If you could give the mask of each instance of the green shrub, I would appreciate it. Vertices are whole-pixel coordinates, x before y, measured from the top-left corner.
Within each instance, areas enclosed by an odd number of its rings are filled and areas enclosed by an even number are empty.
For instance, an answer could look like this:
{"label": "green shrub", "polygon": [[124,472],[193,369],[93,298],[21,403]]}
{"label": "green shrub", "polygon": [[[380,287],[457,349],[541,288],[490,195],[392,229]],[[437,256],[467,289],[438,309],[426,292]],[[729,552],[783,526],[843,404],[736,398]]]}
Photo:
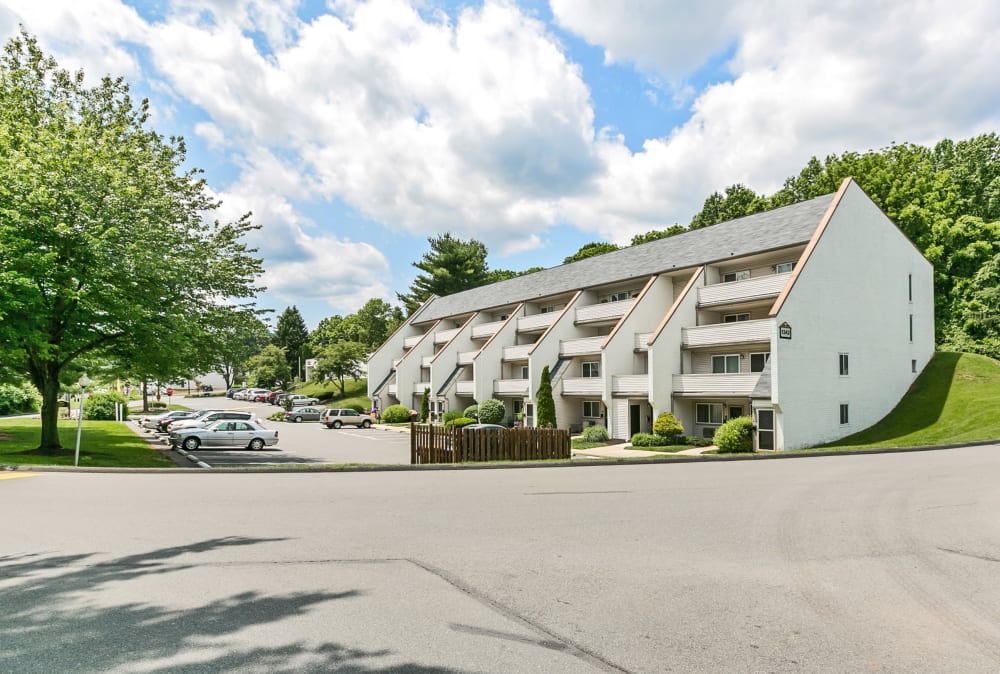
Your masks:
{"label": "green shrub", "polygon": [[606,428],[600,425],[594,425],[584,429],[582,433],[583,440],[587,442],[604,442],[608,440],[610,436]]}
{"label": "green shrub", "polygon": [[506,415],[506,410],[503,402],[495,399],[489,399],[482,402],[479,407],[479,422],[496,424],[500,423]]}
{"label": "green shrub", "polygon": [[442,415],[442,421],[446,424],[450,421],[460,418],[464,416],[462,412],[457,410],[449,410]]}
{"label": "green shrub", "polygon": [[461,416],[469,418],[478,419],[478,411],[479,405],[475,404],[466,408]]}
{"label": "green shrub", "polygon": [[446,422],[445,425],[447,427],[463,427],[477,422],[477,420],[473,418],[469,417],[459,417]]}
{"label": "green shrub", "polygon": [[557,423],[555,407],[551,384],[549,366],[545,365],[541,373],[541,379],[539,388],[536,395],[537,403],[537,413],[536,423],[539,428],[557,428]]}
{"label": "green shrub", "polygon": [[429,416],[429,401],[430,389],[425,386],[422,396],[421,401],[420,418],[422,422],[426,423]]}
{"label": "green shrub", "polygon": [[751,417],[745,416],[732,419],[724,423],[716,430],[713,439],[720,453],[753,453],[752,421]]}
{"label": "green shrub", "polygon": [[[84,400],[83,411],[85,420],[113,420],[116,418],[115,409],[116,402],[125,406],[126,402],[125,397],[118,393],[97,393]],[[125,411],[127,417],[127,407]]]}
{"label": "green shrub", "polygon": [[151,401],[148,406],[152,409],[164,409],[168,406],[166,402],[160,401]]}
{"label": "green shrub", "polygon": [[382,411],[382,421],[388,423],[400,423],[410,421],[410,413],[409,409],[401,405],[392,405]]}
{"label": "green shrub", "polygon": [[664,412],[657,417],[653,425],[653,434],[672,438],[683,434],[683,426],[671,412]]}
{"label": "green shrub", "polygon": [[657,447],[672,446],[680,444],[691,444],[676,436],[663,436],[654,434],[640,433],[635,433],[630,440],[631,444],[636,447]]}
{"label": "green shrub", "polygon": [[22,386],[5,385],[0,385],[0,416],[22,413],[38,412],[41,405],[41,396],[34,387],[26,384]]}

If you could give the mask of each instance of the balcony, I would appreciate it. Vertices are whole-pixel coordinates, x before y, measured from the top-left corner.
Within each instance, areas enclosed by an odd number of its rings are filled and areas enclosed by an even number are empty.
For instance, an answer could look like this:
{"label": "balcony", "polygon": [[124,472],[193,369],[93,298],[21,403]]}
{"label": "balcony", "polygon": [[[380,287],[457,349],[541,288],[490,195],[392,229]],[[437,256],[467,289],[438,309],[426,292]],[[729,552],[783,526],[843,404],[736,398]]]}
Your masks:
{"label": "balcony", "polygon": [[422,339],[425,335],[417,335],[404,339],[403,346],[404,349],[408,349],[412,348],[418,344]]}
{"label": "balcony", "polygon": [[397,393],[398,389],[398,385],[395,383],[393,383],[388,385],[387,389],[388,395],[399,398]]}
{"label": "balcony", "polygon": [[543,330],[549,327],[556,319],[561,312],[546,312],[548,313],[537,314],[520,318],[517,320],[517,330],[520,332],[526,332]]}
{"label": "balcony", "polygon": [[576,311],[576,323],[585,323],[620,319],[631,306],[635,300],[631,299],[597,304],[578,308]]}
{"label": "balcony", "polygon": [[471,397],[473,397],[475,393],[475,381],[459,381],[456,385],[456,389],[457,395]]}
{"label": "balcony", "polygon": [[566,357],[595,354],[600,354],[603,343],[608,336],[593,337],[561,341],[559,355],[562,357]]}
{"label": "balcony", "polygon": [[702,374],[672,375],[673,394],[687,396],[726,397],[748,397],[753,391],[760,377],[760,373],[747,373],[743,374]]}
{"label": "balcony", "polygon": [[529,391],[529,380],[525,379],[504,379],[500,380],[494,380],[494,393],[498,395],[528,395]]}
{"label": "balcony", "polygon": [[774,323],[772,319],[759,319],[761,320],[741,321],[685,328],[682,329],[682,347],[691,348],[760,342],[770,342]]}
{"label": "balcony", "polygon": [[421,368],[430,368],[433,360],[436,356],[432,355],[430,356],[426,356],[422,357],[421,362]]}
{"label": "balcony", "polygon": [[491,337],[504,325],[505,321],[498,321],[474,326],[472,327],[471,336],[474,339],[485,339]]}
{"label": "balcony", "polygon": [[434,340],[434,344],[437,345],[444,344],[448,342],[456,335],[460,332],[461,328],[455,328],[449,330],[439,331],[435,333]]}
{"label": "balcony", "polygon": [[520,345],[509,347],[505,347],[503,350],[503,361],[510,361],[527,360],[530,350],[533,348],[534,344],[529,344],[527,345]]}
{"label": "balcony", "polygon": [[790,277],[790,273],[781,273],[740,281],[714,284],[698,288],[698,302],[700,307],[706,307],[758,300],[778,296]]}
{"label": "balcony", "polygon": [[423,394],[425,389],[431,389],[431,381],[422,381],[420,382],[413,382],[413,394]]}
{"label": "balcony", "polygon": [[603,395],[604,389],[604,379],[601,377],[574,377],[574,378],[562,378],[563,387],[562,392],[565,395],[594,395],[599,396]]}
{"label": "balcony", "polygon": [[633,395],[648,396],[649,390],[649,374],[638,374],[634,375],[613,376],[612,381],[612,393],[615,395]]}
{"label": "balcony", "polygon": [[479,351],[468,351],[466,352],[459,352],[457,358],[457,365],[467,365],[472,364],[475,358]]}
{"label": "balcony", "polygon": [[652,333],[636,333],[634,336],[634,349],[637,351],[648,351],[648,340],[652,337]]}

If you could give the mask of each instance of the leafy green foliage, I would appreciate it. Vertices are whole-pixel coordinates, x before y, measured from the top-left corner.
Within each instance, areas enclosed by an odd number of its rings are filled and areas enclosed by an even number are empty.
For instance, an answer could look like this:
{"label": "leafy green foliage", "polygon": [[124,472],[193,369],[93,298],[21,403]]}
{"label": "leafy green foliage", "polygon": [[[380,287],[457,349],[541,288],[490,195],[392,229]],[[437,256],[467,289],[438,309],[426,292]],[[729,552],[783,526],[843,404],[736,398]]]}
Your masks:
{"label": "leafy green foliage", "polygon": [[348,341],[340,341],[324,346],[318,354],[317,364],[313,374],[320,379],[332,379],[338,382],[341,396],[345,395],[345,378],[349,376],[355,380],[359,378],[362,371],[362,367],[367,357],[367,349],[365,345],[358,342]]}
{"label": "leafy green foliage", "polygon": [[769,208],[764,197],[755,193],[747,187],[741,184],[737,184],[726,188],[724,194],[715,192],[706,198],[701,211],[694,216],[690,225],[691,230],[715,224],[765,210]]}
{"label": "leafy green foliage", "polygon": [[608,242],[591,242],[583,245],[575,254],[565,257],[562,263],[566,264],[617,250],[620,248],[616,245]]}
{"label": "leafy green foliage", "polygon": [[555,406],[551,385],[550,375],[548,366],[546,364],[541,373],[541,379],[539,388],[536,394],[537,406],[537,426],[543,428],[549,427],[553,428],[557,428]]}
{"label": "leafy green foliage", "polygon": [[488,251],[483,243],[474,239],[465,241],[452,237],[450,232],[440,236],[427,238],[432,250],[425,254],[420,262],[414,262],[413,266],[422,271],[411,284],[409,293],[396,295],[404,305],[407,315],[411,314],[432,295],[443,296],[484,285],[488,282],[486,257]]}
{"label": "leafy green foliage", "polygon": [[285,350],[280,347],[272,344],[267,346],[258,354],[248,361],[250,376],[257,386],[269,388],[274,387],[285,388],[292,378],[288,365]]}
{"label": "leafy green foliage", "polygon": [[309,346],[313,353],[319,353],[324,347],[339,341],[350,341],[364,344],[369,350],[377,347],[404,321],[401,309],[390,305],[381,299],[372,298],[357,313],[346,316],[335,315],[321,320],[317,327],[309,336]]}
{"label": "leafy green foliage", "polygon": [[445,427],[463,427],[477,422],[476,418],[461,416],[463,417],[458,417],[445,422]]}
{"label": "leafy green foliage", "polygon": [[479,412],[479,408],[478,404],[474,404],[467,407],[463,412],[462,416],[471,418],[478,419]]}
{"label": "leafy green foliage", "polygon": [[426,423],[429,416],[429,396],[430,392],[429,388],[425,387],[421,399],[421,407],[420,416],[422,422]]}
{"label": "leafy green foliage", "polygon": [[299,376],[302,363],[308,355],[304,348],[309,338],[309,333],[302,316],[295,305],[286,308],[278,318],[272,342],[276,346],[283,348],[290,373],[294,373],[292,378]]}
{"label": "leafy green foliage", "polygon": [[667,412],[662,412],[656,419],[653,425],[653,434],[671,438],[683,434],[683,427],[674,414]]}
{"label": "leafy green foliage", "polygon": [[449,410],[442,415],[442,421],[446,424],[450,421],[463,417],[463,413],[457,410]]}
{"label": "leafy green foliage", "polygon": [[24,413],[38,412],[41,404],[41,397],[36,389],[29,385],[16,386],[8,384],[0,384],[0,416]]}
{"label": "leafy green foliage", "polygon": [[116,416],[115,411],[115,404],[126,405],[126,400],[121,394],[115,393],[96,393],[91,396],[84,399],[83,409],[84,419],[93,420],[115,420]]}
{"label": "leafy green foliage", "polygon": [[506,410],[503,403],[499,400],[495,399],[489,399],[482,402],[479,407],[479,420],[483,423],[499,424],[504,418],[506,414]]}
{"label": "leafy green foliage", "polygon": [[404,405],[391,405],[382,411],[382,420],[387,423],[402,423],[410,420],[410,411]]}
{"label": "leafy green foliage", "polygon": [[675,224],[664,230],[652,230],[643,234],[635,235],[631,240],[630,245],[634,246],[677,235],[687,231],[689,229],[679,224]]}
{"label": "leafy green foliage", "polygon": [[720,453],[753,453],[752,418],[747,416],[731,419],[722,424],[715,432],[713,439]]}
{"label": "leafy green foliage", "polygon": [[587,442],[602,442],[606,441],[610,438],[607,428],[601,425],[593,425],[582,430],[582,439]]}
{"label": "leafy green foliage", "polygon": [[249,371],[249,360],[267,345],[270,339],[267,326],[254,312],[236,307],[223,306],[217,308],[211,319],[212,326],[211,333],[212,338],[206,346],[213,364],[212,369],[219,372],[223,377],[227,388],[245,380]]}

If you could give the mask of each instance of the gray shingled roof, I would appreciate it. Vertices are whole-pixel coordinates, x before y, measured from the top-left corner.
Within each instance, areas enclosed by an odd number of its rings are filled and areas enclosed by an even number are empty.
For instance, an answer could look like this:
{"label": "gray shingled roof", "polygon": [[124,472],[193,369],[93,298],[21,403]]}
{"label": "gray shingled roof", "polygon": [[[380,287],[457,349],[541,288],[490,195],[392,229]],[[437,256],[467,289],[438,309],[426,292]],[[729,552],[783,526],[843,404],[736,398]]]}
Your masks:
{"label": "gray shingled roof", "polygon": [[808,242],[835,195],[829,194],[796,204],[690,231],[671,237],[554,267],[530,274],[434,299],[414,317],[414,322],[422,323],[490,308],[538,299],[580,289],[651,276],[655,274]]}

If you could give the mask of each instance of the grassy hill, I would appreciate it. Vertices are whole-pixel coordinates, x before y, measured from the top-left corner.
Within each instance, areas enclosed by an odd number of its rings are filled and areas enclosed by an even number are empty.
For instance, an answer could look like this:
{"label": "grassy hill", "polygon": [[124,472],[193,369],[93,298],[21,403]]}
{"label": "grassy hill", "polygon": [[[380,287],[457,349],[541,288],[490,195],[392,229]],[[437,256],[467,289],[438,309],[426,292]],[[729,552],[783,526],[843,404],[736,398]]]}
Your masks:
{"label": "grassy hill", "polygon": [[848,447],[897,447],[933,445],[982,440],[1000,439],[1000,363],[987,357],[971,354],[939,352],[934,357],[896,408],[872,427],[825,446],[833,448]]}
{"label": "grassy hill", "polygon": [[330,407],[345,407],[356,404],[366,411],[371,405],[371,401],[367,396],[367,378],[362,378],[355,380],[348,378],[345,382],[345,395],[341,398],[339,385],[330,381],[305,383],[294,389],[295,393],[306,395],[320,399],[326,405]]}

